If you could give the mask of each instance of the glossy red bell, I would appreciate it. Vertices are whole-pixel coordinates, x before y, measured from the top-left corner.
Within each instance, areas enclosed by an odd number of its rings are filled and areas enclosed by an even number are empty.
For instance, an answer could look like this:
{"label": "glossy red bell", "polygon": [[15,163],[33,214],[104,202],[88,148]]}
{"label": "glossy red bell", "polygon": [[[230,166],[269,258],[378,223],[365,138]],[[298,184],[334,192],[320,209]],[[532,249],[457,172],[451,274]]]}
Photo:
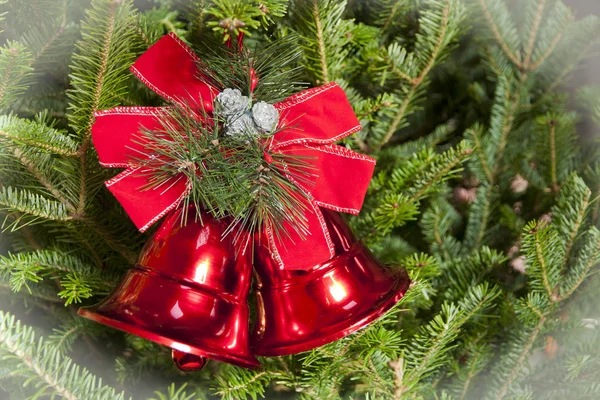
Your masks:
{"label": "glossy red bell", "polygon": [[249,368],[261,365],[250,350],[249,343],[247,298],[250,286],[252,269],[251,251],[238,255],[229,234],[222,241],[222,236],[229,224],[225,221],[215,219],[206,213],[202,213],[202,223],[194,220],[195,212],[190,208],[187,225],[181,226],[181,210],[171,213],[146,245],[136,266],[129,271],[111,295],[97,305],[79,310],[80,315],[104,324],[164,345],[183,353],[189,353],[200,358],[188,357],[184,359],[182,353],[174,353],[174,361],[183,370],[198,369],[205,364],[201,358],[209,358]]}
{"label": "glossy red bell", "polygon": [[349,227],[339,214],[328,210],[322,210],[337,253],[331,260],[306,271],[279,270],[267,246],[259,243],[255,257],[257,308],[257,319],[251,340],[255,354],[265,356],[281,356],[307,351],[339,339],[365,326],[381,316],[403,297],[410,283],[407,273],[403,270],[393,273],[381,265],[364,245],[355,239]]}

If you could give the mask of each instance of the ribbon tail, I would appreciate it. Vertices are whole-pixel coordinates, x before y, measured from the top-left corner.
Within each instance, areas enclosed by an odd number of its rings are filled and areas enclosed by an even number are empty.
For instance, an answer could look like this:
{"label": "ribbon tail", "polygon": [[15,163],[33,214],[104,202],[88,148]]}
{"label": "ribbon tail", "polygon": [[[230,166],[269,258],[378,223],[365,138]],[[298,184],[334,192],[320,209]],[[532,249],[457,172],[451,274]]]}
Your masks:
{"label": "ribbon tail", "polygon": [[189,192],[190,188],[189,182],[186,176],[182,174],[176,176],[155,187],[147,188],[151,176],[145,173],[143,166],[126,170],[105,183],[107,187],[120,203],[139,230],[143,232],[169,212],[177,207]]}
{"label": "ribbon tail", "polygon": [[306,207],[305,218],[306,216],[306,233],[301,237],[291,226],[284,224],[283,228],[288,233],[282,234],[278,237],[275,235],[273,226],[266,226],[266,232],[270,250],[273,257],[278,264],[280,269],[289,270],[308,270],[330,259],[335,255],[334,250],[334,245],[332,241],[323,215],[317,204],[308,199],[304,199]]}

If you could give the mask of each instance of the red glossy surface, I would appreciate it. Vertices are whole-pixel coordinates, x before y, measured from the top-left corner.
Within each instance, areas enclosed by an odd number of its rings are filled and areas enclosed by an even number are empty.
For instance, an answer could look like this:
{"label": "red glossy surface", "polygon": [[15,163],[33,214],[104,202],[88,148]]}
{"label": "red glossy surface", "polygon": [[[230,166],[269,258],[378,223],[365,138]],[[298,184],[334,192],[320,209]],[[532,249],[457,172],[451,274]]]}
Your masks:
{"label": "red glossy surface", "polygon": [[217,220],[203,213],[203,225],[190,219],[196,214],[190,209],[188,223],[182,227],[180,221],[181,209],[168,217],[145,247],[135,268],[131,269],[110,296],[94,307],[80,309],[80,315],[96,321],[151,340],[180,351],[245,367],[259,367],[259,363],[250,350],[249,345],[247,297],[250,284],[252,267],[250,253],[237,255],[230,235],[220,240],[227,227],[227,221]]}
{"label": "red glossy surface", "polygon": [[403,297],[411,281],[404,270],[394,273],[384,268],[364,245],[355,239],[346,222],[336,213],[323,209],[323,213],[336,248],[336,257],[307,271],[291,271],[279,270],[268,248],[262,244],[258,246],[255,261],[255,269],[258,275],[256,288],[257,300],[257,320],[252,336],[252,346],[255,354],[266,356],[281,356],[309,350],[337,340],[361,328],[381,316]]}
{"label": "red glossy surface", "polygon": [[208,360],[207,358],[188,353],[182,352],[173,348],[172,353],[172,359],[174,363],[181,371],[186,372],[191,372],[201,370],[207,364]]}

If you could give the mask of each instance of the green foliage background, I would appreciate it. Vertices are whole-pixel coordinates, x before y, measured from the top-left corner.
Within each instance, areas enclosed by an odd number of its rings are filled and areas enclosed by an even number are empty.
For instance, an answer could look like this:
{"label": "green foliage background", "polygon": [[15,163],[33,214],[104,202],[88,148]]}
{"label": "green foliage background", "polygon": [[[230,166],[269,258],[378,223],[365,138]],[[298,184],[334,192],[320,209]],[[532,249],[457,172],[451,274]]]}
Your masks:
{"label": "green foliage background", "polygon": [[[600,125],[600,89],[593,86],[564,89],[583,62],[597,51],[600,23],[597,17],[576,18],[561,0],[375,0],[353,1],[314,0],[0,0],[0,209],[3,231],[0,267],[0,398],[135,399],[271,398],[466,399],[598,398],[600,394],[600,321],[597,268],[600,257],[599,205],[600,169],[596,131]],[[76,310],[80,304],[92,304],[107,295],[134,261],[148,235],[139,234],[102,183],[117,172],[100,167],[89,136],[94,112],[119,105],[156,105],[162,103],[127,71],[134,60],[165,33],[175,32],[201,53],[203,41],[245,33],[247,46],[262,47],[276,38],[298,35],[300,44],[289,52],[299,52],[304,81],[311,86],[337,81],[345,90],[364,128],[341,144],[378,158],[378,167],[361,215],[348,219],[359,237],[391,268],[405,267],[414,283],[398,306],[375,324],[335,343],[295,356],[261,359],[264,369],[254,372],[214,362],[199,373],[183,374],[172,365],[168,349],[77,317]]]}

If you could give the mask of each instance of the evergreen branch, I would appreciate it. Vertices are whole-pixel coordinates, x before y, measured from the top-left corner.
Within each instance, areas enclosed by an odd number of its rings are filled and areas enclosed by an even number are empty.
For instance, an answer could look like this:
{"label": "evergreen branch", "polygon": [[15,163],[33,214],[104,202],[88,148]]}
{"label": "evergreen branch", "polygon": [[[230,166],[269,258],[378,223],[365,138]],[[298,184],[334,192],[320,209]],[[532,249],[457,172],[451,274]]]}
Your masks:
{"label": "evergreen branch", "polygon": [[87,217],[83,217],[78,219],[85,227],[94,231],[99,236],[107,243],[109,247],[121,255],[129,264],[134,265],[138,257],[137,253],[123,244],[121,238],[116,238],[106,229],[101,226],[95,221]]}
{"label": "evergreen branch", "polygon": [[22,80],[33,73],[31,66],[32,55],[24,46],[17,42],[8,42],[7,45],[0,48],[0,110],[8,106],[21,94],[27,89],[28,83]]}
{"label": "evergreen branch", "polygon": [[66,253],[55,250],[39,250],[31,253],[20,253],[12,254],[10,253],[6,256],[0,256],[0,270],[10,274],[12,287],[14,291],[19,291],[24,284],[27,287],[28,282],[35,283],[41,281],[44,276],[52,276],[52,278],[64,279],[70,275],[75,274],[83,277],[96,287],[101,288],[105,291],[110,291],[113,287],[110,281],[105,279],[101,279],[97,269],[92,268],[92,267],[78,258]]}
{"label": "evergreen branch", "polygon": [[68,157],[76,156],[78,153],[75,151],[66,150],[60,147],[56,147],[51,144],[45,143],[41,141],[36,141],[35,139],[25,138],[17,138],[8,132],[0,130],[0,139],[4,138],[16,141],[32,147],[36,147],[50,152]]}
{"label": "evergreen branch", "polygon": [[425,181],[424,183],[418,182],[422,179],[417,179],[418,185],[419,186],[413,187],[410,201],[415,203],[419,201],[429,190],[433,186],[448,179],[457,172],[456,168],[466,161],[472,152],[470,148],[466,147],[465,143],[461,143],[455,152],[448,152],[442,168],[440,169],[433,167],[427,173],[422,175],[422,177]]}
{"label": "evergreen branch", "polygon": [[570,231],[570,235],[565,245],[564,258],[563,256],[562,264],[565,265],[568,261],[570,256],[581,226],[584,221],[584,218],[588,207],[591,194],[591,191],[588,190],[584,198],[581,206],[578,211],[574,227]]}
{"label": "evergreen branch", "polygon": [[55,129],[47,126],[39,122],[23,119],[10,115],[0,116],[0,139],[9,140],[15,143],[23,144],[27,146],[38,148],[55,154],[67,157],[72,157],[77,155],[77,145],[71,138]]}
{"label": "evergreen branch", "polygon": [[[572,271],[572,274],[577,275],[576,281],[571,282],[570,276],[567,276],[566,284],[570,285],[566,291],[562,288],[561,288],[564,293],[558,294],[552,298],[553,301],[560,302],[567,299],[578,289],[588,276],[593,267],[595,267],[599,261],[600,255],[600,233],[595,228],[591,228],[588,234],[591,238],[589,243],[587,245],[580,253],[577,261],[578,263]],[[583,260],[583,267],[581,267],[581,263]]]}
{"label": "evergreen branch", "polygon": [[312,0],[312,10],[314,18],[316,31],[316,38],[318,46],[318,50],[320,63],[322,83],[325,84],[329,83],[329,79],[327,66],[327,62],[325,50],[325,45],[323,37],[323,30],[319,13],[318,0]]}
{"label": "evergreen branch", "polygon": [[387,17],[382,27],[382,30],[387,31],[391,24],[394,20],[396,18],[396,14],[405,6],[406,2],[406,0],[396,0]]}
{"label": "evergreen branch", "polygon": [[522,66],[523,70],[531,70],[530,64],[536,42],[536,38],[538,34],[544,11],[547,0],[539,0],[535,16],[531,24],[531,29],[528,42],[525,51],[525,55]]}
{"label": "evergreen branch", "polygon": [[432,373],[433,369],[442,365],[449,350],[454,347],[452,343],[465,324],[478,313],[490,306],[492,301],[499,295],[500,291],[495,287],[490,287],[485,283],[470,288],[464,299],[460,301],[458,306],[446,303],[442,308],[442,312],[433,319],[428,326],[422,328],[422,333],[413,339],[408,346],[404,356],[407,360],[406,373],[402,383],[402,393],[406,393],[413,388],[415,384]]}
{"label": "evergreen branch", "polygon": [[[53,295],[49,295],[42,293],[36,287],[36,290],[32,290],[31,292],[27,291],[27,296],[41,300],[44,302],[54,303],[64,305],[63,299],[58,298],[53,292]],[[2,280],[0,280],[0,288],[5,289],[10,292],[14,292],[13,287],[10,283],[6,283]]]}
{"label": "evergreen branch", "polygon": [[467,135],[471,138],[474,144],[474,149],[478,156],[478,160],[482,165],[486,176],[489,182],[493,182],[493,175],[491,170],[487,162],[486,157],[483,151],[482,141],[479,135],[479,129],[476,127],[470,128]]}
{"label": "evergreen branch", "polygon": [[29,219],[28,223],[33,223],[41,220],[64,221],[68,221],[73,218],[68,214],[66,206],[62,203],[50,200],[38,195],[23,189],[17,189],[10,187],[0,187],[0,211],[7,211],[9,215],[17,213],[23,214],[10,226],[16,227],[21,219],[26,217]]}
{"label": "evergreen branch", "polygon": [[80,165],[79,199],[77,207],[77,215],[83,215],[87,200],[88,160],[91,141],[91,129],[94,119],[93,115],[97,110],[115,105],[117,96],[125,93],[128,79],[127,68],[133,56],[130,47],[130,42],[134,34],[130,22],[133,15],[131,11],[131,1],[94,0],[82,28],[82,38],[76,46],[79,51],[74,57],[71,76],[73,88],[68,92],[70,103],[69,122],[81,139],[81,145],[79,149]]}
{"label": "evergreen branch", "polygon": [[497,43],[499,44],[503,51],[506,56],[510,59],[512,63],[520,69],[523,67],[520,61],[516,56],[509,48],[505,41],[504,41],[496,23],[486,3],[487,0],[478,0],[481,7],[483,11],[488,24],[492,31]]}
{"label": "evergreen branch", "polygon": [[503,116],[500,134],[497,140],[497,147],[495,152],[494,165],[493,165],[490,184],[494,184],[497,177],[497,173],[501,166],[501,161],[507,142],[507,138],[512,129],[515,116],[519,106],[520,100],[520,95],[518,92],[511,101],[511,91],[507,90],[505,93],[504,104],[508,104],[508,114]]}
{"label": "evergreen branch", "polygon": [[435,240],[439,247],[443,252],[443,254],[446,259],[450,259],[450,255],[447,249],[444,245],[444,242],[441,236],[440,231],[440,221],[442,217],[439,213],[436,213],[434,217],[434,223],[433,230],[435,238]]}
{"label": "evergreen branch", "polygon": [[541,269],[541,274],[546,292],[549,298],[554,298],[554,289],[550,285],[548,275],[548,269],[543,251],[542,244],[540,243],[540,239],[538,235],[535,234],[533,235],[534,239],[535,253]]}
{"label": "evergreen branch", "polygon": [[528,70],[533,71],[537,70],[540,66],[546,62],[546,61],[554,51],[563,38],[565,32],[568,24],[563,24],[560,29],[556,34],[553,39],[550,45],[546,50],[545,53],[540,56],[537,61],[530,65],[529,64]]}
{"label": "evergreen branch", "polygon": [[109,16],[107,22],[107,29],[104,37],[103,44],[99,59],[99,64],[95,88],[92,95],[92,100],[90,108],[89,119],[87,123],[87,132],[85,132],[80,151],[80,168],[81,172],[80,179],[80,191],[79,204],[77,210],[78,215],[83,215],[85,207],[87,191],[86,187],[87,175],[87,154],[91,139],[91,129],[94,119],[94,113],[99,110],[100,98],[102,89],[107,70],[107,65],[111,42],[113,39],[116,11],[118,4],[116,1],[112,1],[109,6]]}
{"label": "evergreen branch", "polygon": [[566,60],[570,60],[564,64],[561,69],[555,76],[553,80],[548,84],[547,84],[545,89],[540,96],[539,102],[540,101],[545,98],[551,93],[562,83],[563,83],[568,76],[576,67],[580,63],[582,59],[588,55],[592,49],[598,45],[598,40],[585,40],[585,44],[580,50],[577,55],[570,55]]}
{"label": "evergreen branch", "polygon": [[[468,397],[467,396],[469,390],[473,379],[480,371],[477,367],[478,367],[477,361],[481,361],[479,360],[474,360],[470,365],[466,379],[464,381],[460,396],[460,400],[464,400]],[[483,355],[480,353],[476,354],[480,357]]]}
{"label": "evergreen branch", "polygon": [[417,78],[414,78],[408,75],[408,74],[401,70],[393,64],[389,58],[390,57],[386,55],[385,60],[390,67],[392,72],[400,77],[400,78],[405,80],[412,85],[416,85],[417,83]]}
{"label": "evergreen branch", "polygon": [[504,399],[511,386],[518,376],[529,356],[532,348],[541,331],[542,328],[546,322],[546,315],[542,315],[532,332],[530,333],[528,341],[522,350],[517,360],[514,364],[494,400],[500,400]]}
{"label": "evergreen branch", "polygon": [[418,88],[434,66],[440,53],[444,47],[444,44],[448,30],[448,25],[450,13],[451,0],[446,0],[446,6],[442,12],[442,19],[439,28],[439,35],[435,45],[425,66],[414,80],[409,81],[411,84],[410,88],[403,101],[399,109],[382,141],[378,143],[377,148],[379,149],[389,142],[403,119],[410,103]]}
{"label": "evergreen branch", "polygon": [[552,190],[556,193],[558,193],[559,189],[557,177],[557,173],[556,146],[556,123],[551,123],[549,131],[549,135],[550,155],[551,155],[550,160],[551,180],[552,186]]}
{"label": "evergreen branch", "polygon": [[47,176],[34,165],[32,161],[27,158],[19,148],[14,148],[13,151],[14,155],[21,163],[37,180],[44,187],[50,192],[54,198],[61,202],[70,213],[74,212],[74,208],[71,203],[53,183],[49,180]]}
{"label": "evergreen branch", "polygon": [[[36,380],[36,386],[41,388],[35,397],[45,394],[50,396],[57,394],[68,400],[124,400],[124,392],[118,393],[113,388],[102,385],[101,380],[97,378],[86,369],[82,369],[69,358],[61,355],[57,349],[51,347],[41,338],[37,338],[32,328],[21,324],[13,315],[0,311],[0,349],[9,354],[6,358],[10,363],[16,361],[14,370],[31,376],[23,384],[27,386]],[[52,393],[46,393],[49,388]]]}

